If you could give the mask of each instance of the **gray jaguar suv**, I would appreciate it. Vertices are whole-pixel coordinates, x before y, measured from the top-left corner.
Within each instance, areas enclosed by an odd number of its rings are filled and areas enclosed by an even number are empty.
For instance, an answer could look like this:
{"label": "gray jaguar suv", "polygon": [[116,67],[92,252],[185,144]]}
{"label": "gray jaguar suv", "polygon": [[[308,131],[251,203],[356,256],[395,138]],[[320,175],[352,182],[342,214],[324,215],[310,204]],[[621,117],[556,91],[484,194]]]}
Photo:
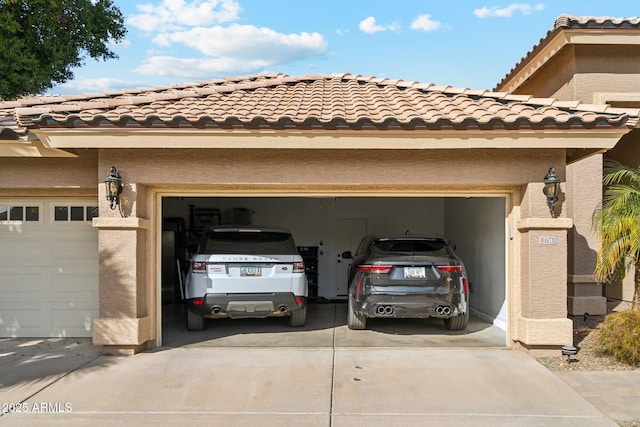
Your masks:
{"label": "gray jaguar suv", "polygon": [[462,330],[467,327],[469,316],[469,293],[466,270],[462,261],[454,252],[452,247],[446,239],[434,236],[405,234],[400,236],[367,236],[363,238],[355,254],[349,251],[342,253],[342,258],[352,260],[349,274],[348,309],[347,325],[351,329],[366,329],[367,318],[425,318],[432,317],[444,319],[445,328],[452,330]]}

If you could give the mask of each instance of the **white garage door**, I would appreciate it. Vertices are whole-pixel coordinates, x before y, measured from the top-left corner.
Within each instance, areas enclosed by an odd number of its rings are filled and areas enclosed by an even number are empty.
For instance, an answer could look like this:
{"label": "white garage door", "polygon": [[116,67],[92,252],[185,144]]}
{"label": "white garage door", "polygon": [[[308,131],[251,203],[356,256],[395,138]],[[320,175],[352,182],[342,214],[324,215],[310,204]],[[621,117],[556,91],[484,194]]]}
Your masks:
{"label": "white garage door", "polygon": [[0,337],[91,337],[92,320],[98,315],[98,254],[97,231],[91,225],[91,218],[97,214],[96,200],[44,199],[22,199],[6,200],[0,199]]}

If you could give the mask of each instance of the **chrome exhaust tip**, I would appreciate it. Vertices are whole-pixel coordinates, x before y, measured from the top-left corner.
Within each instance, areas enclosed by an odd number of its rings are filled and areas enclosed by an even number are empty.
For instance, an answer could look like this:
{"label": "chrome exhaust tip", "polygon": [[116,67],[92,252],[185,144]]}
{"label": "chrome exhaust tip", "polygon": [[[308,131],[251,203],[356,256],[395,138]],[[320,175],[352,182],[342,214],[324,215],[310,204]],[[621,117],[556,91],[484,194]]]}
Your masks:
{"label": "chrome exhaust tip", "polygon": [[444,305],[439,305],[435,307],[435,312],[439,315],[449,316],[451,313],[451,307]]}
{"label": "chrome exhaust tip", "polygon": [[392,306],[385,306],[381,305],[376,308],[376,313],[381,316],[389,316],[393,315],[395,310]]}

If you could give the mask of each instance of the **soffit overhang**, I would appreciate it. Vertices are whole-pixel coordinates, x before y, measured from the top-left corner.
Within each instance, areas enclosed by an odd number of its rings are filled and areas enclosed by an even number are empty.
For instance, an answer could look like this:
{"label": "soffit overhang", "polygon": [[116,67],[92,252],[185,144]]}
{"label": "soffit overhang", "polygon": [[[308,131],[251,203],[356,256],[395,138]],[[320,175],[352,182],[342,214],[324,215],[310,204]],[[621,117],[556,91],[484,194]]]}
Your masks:
{"label": "soffit overhang", "polygon": [[489,148],[508,149],[524,148],[605,150],[612,148],[629,129],[625,128],[608,129],[516,131],[338,131],[330,133],[322,130],[278,131],[252,130],[206,130],[150,129],[128,130],[76,129],[41,129],[33,131],[47,148],[54,149],[106,148],[123,149],[131,148],[164,149],[232,148],[247,149],[379,149],[402,150],[431,149],[485,149]]}

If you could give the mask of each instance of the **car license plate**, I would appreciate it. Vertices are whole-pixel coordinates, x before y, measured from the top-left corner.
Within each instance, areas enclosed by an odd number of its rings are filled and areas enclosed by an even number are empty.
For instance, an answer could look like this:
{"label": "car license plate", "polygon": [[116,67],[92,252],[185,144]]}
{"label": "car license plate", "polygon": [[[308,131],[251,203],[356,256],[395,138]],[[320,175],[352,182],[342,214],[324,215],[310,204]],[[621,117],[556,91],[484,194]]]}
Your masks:
{"label": "car license plate", "polygon": [[425,267],[405,267],[404,270],[404,278],[426,278],[426,274]]}
{"label": "car license plate", "polygon": [[261,275],[261,267],[257,266],[241,266],[240,269],[240,276],[243,277],[260,277]]}

